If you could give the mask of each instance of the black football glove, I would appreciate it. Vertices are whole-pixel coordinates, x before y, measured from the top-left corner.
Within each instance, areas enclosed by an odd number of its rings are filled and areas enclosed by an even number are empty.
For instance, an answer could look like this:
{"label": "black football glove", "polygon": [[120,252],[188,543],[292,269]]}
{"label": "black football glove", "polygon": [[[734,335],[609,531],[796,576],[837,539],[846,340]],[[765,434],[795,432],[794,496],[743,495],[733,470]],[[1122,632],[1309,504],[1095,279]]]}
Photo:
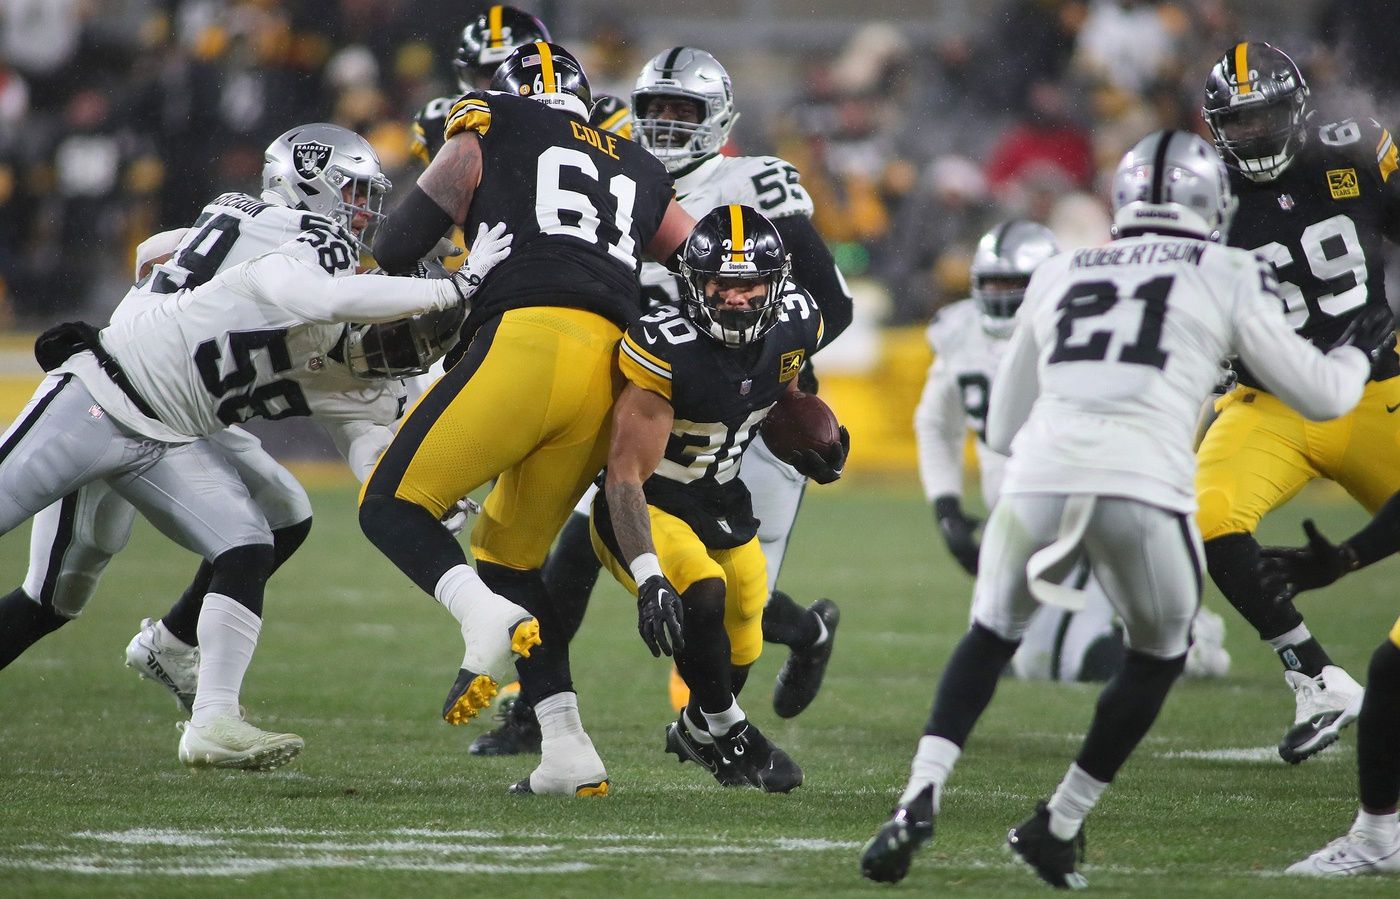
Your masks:
{"label": "black football glove", "polygon": [[681,600],[676,590],[664,576],[652,575],[638,586],[638,631],[654,657],[674,655],[674,651],[684,649],[684,641],[682,632],[683,612]]}
{"label": "black football glove", "polygon": [[1396,331],[1398,316],[1384,305],[1371,305],[1366,307],[1350,321],[1343,332],[1328,350],[1343,346],[1353,346],[1368,354],[1374,365],[1388,351],[1393,352],[1396,344]]}
{"label": "black football glove", "polygon": [[850,444],[849,434],[845,426],[839,426],[839,441],[828,445],[823,453],[813,449],[798,450],[788,461],[800,474],[820,484],[827,484],[839,479],[842,475]]}
{"label": "black football glove", "polygon": [[1259,571],[1262,587],[1277,602],[1289,601],[1298,593],[1327,586],[1358,567],[1355,553],[1346,544],[1334,545],[1318,531],[1313,521],[1308,518],[1302,525],[1307,538],[1306,545],[1298,548],[1264,547],[1260,554]]}
{"label": "black football glove", "polygon": [[979,544],[975,532],[981,524],[980,520],[965,513],[957,496],[946,495],[935,498],[933,506],[940,531],[949,550],[961,567],[974,577],[978,571]]}

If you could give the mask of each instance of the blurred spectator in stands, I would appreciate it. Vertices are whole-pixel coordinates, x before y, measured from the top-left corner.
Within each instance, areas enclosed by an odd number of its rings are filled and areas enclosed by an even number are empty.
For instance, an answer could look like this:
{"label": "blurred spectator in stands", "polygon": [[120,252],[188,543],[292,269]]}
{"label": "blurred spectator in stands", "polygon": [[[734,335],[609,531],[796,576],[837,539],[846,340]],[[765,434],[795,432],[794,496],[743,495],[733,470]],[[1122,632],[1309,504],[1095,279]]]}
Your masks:
{"label": "blurred spectator in stands", "polygon": [[78,73],[69,66],[78,50],[83,20],[87,12],[88,0],[0,0],[0,49],[11,64],[22,73],[28,81],[34,102],[38,107],[60,104]]}
{"label": "blurred spectator in stands", "polygon": [[1017,196],[1028,189],[1026,182],[1031,175],[1041,178],[1045,169],[1057,171],[1074,189],[1091,189],[1096,171],[1092,145],[1088,129],[1076,119],[1068,90],[1058,82],[1040,81],[1030,85],[1025,119],[1012,125],[998,139],[985,166],[985,173],[993,191],[1005,204],[1013,206],[1021,202]]}
{"label": "blurred spectator in stands", "polygon": [[1081,0],[1013,0],[1005,9],[987,47],[986,60],[992,70],[979,93],[1001,108],[1023,113],[1032,85],[1041,82],[1060,82],[1068,73],[1076,37],[1087,14],[1087,4]]}

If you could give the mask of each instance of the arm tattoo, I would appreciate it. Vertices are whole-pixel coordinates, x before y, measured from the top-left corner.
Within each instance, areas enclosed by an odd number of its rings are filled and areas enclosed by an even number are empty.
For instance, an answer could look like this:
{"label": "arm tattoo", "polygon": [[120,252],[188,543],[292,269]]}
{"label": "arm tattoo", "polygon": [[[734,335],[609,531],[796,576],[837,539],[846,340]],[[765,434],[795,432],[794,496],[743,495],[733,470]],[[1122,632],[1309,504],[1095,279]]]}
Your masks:
{"label": "arm tattoo", "polygon": [[473,133],[449,139],[420,178],[417,185],[460,225],[464,223],[481,174],[482,160],[479,140]]}
{"label": "arm tattoo", "polygon": [[609,511],[614,531],[624,564],[628,564],[639,555],[650,552],[655,552],[646,500],[642,485],[635,483],[607,483],[606,488]]}

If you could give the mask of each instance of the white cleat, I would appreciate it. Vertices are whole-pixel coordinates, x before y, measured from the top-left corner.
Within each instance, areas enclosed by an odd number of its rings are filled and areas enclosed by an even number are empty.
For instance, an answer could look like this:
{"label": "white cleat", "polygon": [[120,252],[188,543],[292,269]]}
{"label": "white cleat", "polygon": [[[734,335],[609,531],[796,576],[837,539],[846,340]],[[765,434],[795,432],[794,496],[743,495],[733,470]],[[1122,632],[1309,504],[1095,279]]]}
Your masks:
{"label": "white cleat", "polygon": [[1400,874],[1400,839],[1388,847],[1378,845],[1353,831],[1333,841],[1308,857],[1288,867],[1286,873],[1292,875],[1324,877],[1349,876],[1371,874]]}
{"label": "white cleat", "polygon": [[304,747],[304,740],[298,735],[265,731],[232,714],[224,713],[205,726],[196,726],[188,722],[181,722],[182,735],[178,753],[181,762],[192,768],[207,767],[263,771],[278,768],[292,761]]}
{"label": "white cleat", "polygon": [[187,714],[191,713],[198,682],[200,651],[197,646],[184,649],[171,648],[160,632],[158,619],[145,618],[137,634],[132,638],[125,650],[125,663],[142,677],[159,684],[171,692],[182,710]]}
{"label": "white cleat", "polygon": [[542,741],[541,762],[530,775],[512,786],[509,792],[516,794],[553,795],[579,797],[608,796],[610,785],[604,765],[589,737],[584,732]]}
{"label": "white cleat", "polygon": [[1294,671],[1284,671],[1285,679],[1295,692],[1296,710],[1294,725],[1286,732],[1279,745],[1280,757],[1292,764],[1297,764],[1329,746],[1338,739],[1340,730],[1355,721],[1364,689],[1340,667],[1328,664],[1316,678]]}
{"label": "white cleat", "polygon": [[467,612],[462,631],[466,646],[463,664],[444,704],[443,717],[450,724],[465,724],[489,706],[500,685],[516,680],[515,663],[518,658],[529,656],[533,648],[541,643],[538,621],[523,608],[499,596],[494,596],[491,602],[476,602]]}
{"label": "white cleat", "polygon": [[1228,675],[1232,658],[1224,647],[1225,637],[1225,621],[1219,614],[1201,606],[1194,619],[1192,626],[1192,642],[1185,661],[1184,676],[1190,678],[1222,678]]}

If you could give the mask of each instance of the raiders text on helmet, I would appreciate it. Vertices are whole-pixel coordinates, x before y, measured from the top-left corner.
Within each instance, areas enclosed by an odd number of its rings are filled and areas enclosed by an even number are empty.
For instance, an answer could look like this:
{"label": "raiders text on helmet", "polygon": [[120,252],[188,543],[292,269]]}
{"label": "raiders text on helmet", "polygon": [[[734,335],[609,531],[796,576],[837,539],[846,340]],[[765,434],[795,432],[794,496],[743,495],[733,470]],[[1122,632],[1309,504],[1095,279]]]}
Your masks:
{"label": "raiders text on helmet", "polygon": [[984,331],[994,337],[1008,337],[1013,329],[1015,316],[1023,300],[1027,285],[1035,269],[1043,262],[1059,252],[1058,244],[1052,232],[1043,225],[1025,219],[1013,219],[1000,224],[982,236],[977,246],[971,267],[971,292],[980,312]]}
{"label": "raiders text on helmet", "polygon": [[591,92],[587,78],[580,63],[568,50],[557,44],[541,41],[517,47],[498,68],[491,82],[491,90],[530,98],[550,106],[562,109],[587,120],[592,103]]}
{"label": "raiders text on helmet", "polygon": [[[702,50],[686,47],[674,47],[655,56],[643,66],[632,92],[632,105],[638,141],[654,155],[674,174],[719,153],[738,117],[734,105],[732,85],[727,72],[712,55]],[[695,104],[697,121],[692,123],[656,118],[651,107],[652,101],[662,97],[688,100]]]}
{"label": "raiders text on helmet", "polygon": [[1188,131],[1156,131],[1140,141],[1121,160],[1113,177],[1111,196],[1114,218],[1113,232],[1115,237],[1134,231],[1177,232],[1222,242],[1238,203],[1231,190],[1227,171],[1219,157],[1203,139]]}
{"label": "raiders text on helmet", "polygon": [[[752,207],[737,205],[718,206],[700,219],[685,242],[680,261],[682,313],[701,331],[729,347],[745,346],[761,339],[776,323],[790,269],[790,257],[784,247],[781,236],[769,220]],[[764,293],[749,300],[748,309],[726,307],[722,292],[727,286],[763,284]]]}
{"label": "raiders text on helmet", "polygon": [[[378,156],[366,140],[348,129],[328,123],[315,123],[291,128],[267,147],[262,175],[262,197],[265,201],[302,209],[328,217],[340,224],[348,236],[363,246],[368,244],[373,226],[383,217],[382,204],[393,185],[382,173]],[[358,231],[357,220],[363,220]]]}
{"label": "raiders text on helmet", "polygon": [[1207,79],[1203,114],[1218,149],[1228,164],[1254,181],[1271,181],[1287,167],[1305,139],[1305,122],[1309,89],[1298,68],[1289,55],[1264,42],[1240,42],[1219,59]]}
{"label": "raiders text on helmet", "polygon": [[493,5],[463,28],[460,46],[452,63],[460,91],[465,92],[483,87],[492,77],[496,69],[516,47],[526,43],[552,40],[549,31],[540,19],[515,7],[506,5]]}

